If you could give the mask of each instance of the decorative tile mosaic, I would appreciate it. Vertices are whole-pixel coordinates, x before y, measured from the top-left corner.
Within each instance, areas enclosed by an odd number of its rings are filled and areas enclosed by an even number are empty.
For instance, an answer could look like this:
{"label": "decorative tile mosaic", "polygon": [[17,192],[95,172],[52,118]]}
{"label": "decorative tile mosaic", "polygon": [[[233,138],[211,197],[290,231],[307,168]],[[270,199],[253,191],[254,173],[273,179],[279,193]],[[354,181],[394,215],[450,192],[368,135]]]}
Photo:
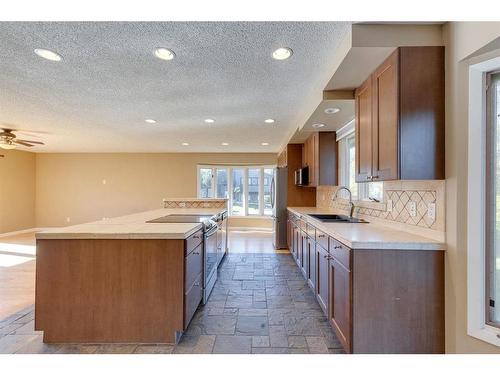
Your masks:
{"label": "decorative tile mosaic", "polygon": [[164,202],[164,208],[225,208],[227,203],[226,204],[226,200],[205,200],[207,201],[201,200],[194,201],[186,200],[169,200]]}
{"label": "decorative tile mosaic", "polygon": [[[355,202],[356,207],[355,212],[357,214],[381,219],[396,222],[432,229],[442,230],[445,224],[438,222],[444,215],[438,210],[443,210],[442,204],[438,198],[438,189],[423,189],[413,190],[387,189],[384,184],[384,194],[383,203],[361,202]],[[348,200],[340,198],[336,200],[332,199],[338,187],[334,186],[320,186],[317,190],[317,203],[318,207],[336,208],[347,212],[349,208]],[[436,208],[436,214],[434,219],[430,218],[427,213],[429,203],[434,203]],[[416,208],[416,216],[410,216],[410,203],[414,201]],[[392,211],[388,212],[386,203],[390,200],[392,201]]]}

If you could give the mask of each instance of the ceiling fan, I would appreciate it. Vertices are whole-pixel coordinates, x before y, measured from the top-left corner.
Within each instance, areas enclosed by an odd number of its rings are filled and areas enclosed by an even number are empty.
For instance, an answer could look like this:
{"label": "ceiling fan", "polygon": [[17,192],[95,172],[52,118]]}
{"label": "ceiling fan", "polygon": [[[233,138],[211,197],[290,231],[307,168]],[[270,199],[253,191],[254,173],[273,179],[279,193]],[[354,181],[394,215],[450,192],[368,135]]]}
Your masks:
{"label": "ceiling fan", "polygon": [[7,149],[15,149],[18,145],[22,145],[28,147],[32,147],[35,145],[44,145],[44,143],[39,141],[29,141],[31,140],[18,139],[14,133],[13,134],[14,130],[10,129],[0,129],[0,148]]}

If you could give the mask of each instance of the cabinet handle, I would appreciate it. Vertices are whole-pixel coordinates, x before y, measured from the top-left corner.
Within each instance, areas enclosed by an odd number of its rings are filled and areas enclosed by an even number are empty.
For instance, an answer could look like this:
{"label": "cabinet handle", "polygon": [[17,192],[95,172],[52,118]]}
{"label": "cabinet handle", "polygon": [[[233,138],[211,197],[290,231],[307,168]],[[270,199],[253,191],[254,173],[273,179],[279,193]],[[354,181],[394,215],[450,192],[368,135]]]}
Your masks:
{"label": "cabinet handle", "polygon": [[327,237],[323,234],[319,234],[318,237],[320,238],[322,238]]}
{"label": "cabinet handle", "polygon": [[196,282],[195,281],[194,286],[200,286],[200,282]]}
{"label": "cabinet handle", "polygon": [[372,180],[373,176],[367,176],[366,179],[368,180]]}
{"label": "cabinet handle", "polygon": [[201,237],[198,235],[194,235],[193,237],[194,239],[198,239]]}
{"label": "cabinet handle", "polygon": [[193,254],[198,255],[200,254],[200,252],[194,251],[193,250]]}
{"label": "cabinet handle", "polygon": [[334,245],[334,249],[338,249],[342,247],[341,245]]}
{"label": "cabinet handle", "polygon": [[371,176],[371,180],[376,179],[380,178],[379,177],[378,175],[376,176]]}

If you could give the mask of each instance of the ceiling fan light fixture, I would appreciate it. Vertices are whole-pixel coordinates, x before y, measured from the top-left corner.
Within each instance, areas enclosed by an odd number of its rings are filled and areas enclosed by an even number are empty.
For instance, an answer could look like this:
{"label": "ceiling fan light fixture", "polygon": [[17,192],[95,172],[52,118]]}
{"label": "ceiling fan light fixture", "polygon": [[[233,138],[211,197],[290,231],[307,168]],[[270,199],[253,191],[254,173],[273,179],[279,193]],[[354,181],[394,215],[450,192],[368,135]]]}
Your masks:
{"label": "ceiling fan light fixture", "polygon": [[8,150],[11,150],[16,148],[16,145],[11,142],[3,140],[1,140],[0,143],[0,148]]}

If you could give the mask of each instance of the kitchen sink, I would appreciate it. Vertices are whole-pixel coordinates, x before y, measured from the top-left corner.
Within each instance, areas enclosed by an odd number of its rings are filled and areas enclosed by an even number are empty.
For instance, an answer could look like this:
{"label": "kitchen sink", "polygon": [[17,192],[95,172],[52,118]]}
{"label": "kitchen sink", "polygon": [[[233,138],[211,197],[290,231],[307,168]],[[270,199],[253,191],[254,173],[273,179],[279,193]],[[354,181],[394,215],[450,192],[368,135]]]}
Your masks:
{"label": "kitchen sink", "polygon": [[308,215],[320,221],[324,222],[353,223],[368,223],[366,220],[357,218],[350,218],[350,217],[346,215],[328,214],[312,214]]}

